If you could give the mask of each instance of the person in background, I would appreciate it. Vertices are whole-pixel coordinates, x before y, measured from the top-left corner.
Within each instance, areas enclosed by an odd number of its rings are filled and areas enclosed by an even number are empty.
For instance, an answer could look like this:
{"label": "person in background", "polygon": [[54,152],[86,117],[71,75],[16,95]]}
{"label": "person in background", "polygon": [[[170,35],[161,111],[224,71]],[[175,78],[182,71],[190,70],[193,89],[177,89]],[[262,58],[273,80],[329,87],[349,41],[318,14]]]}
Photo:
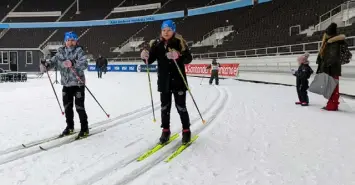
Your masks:
{"label": "person in background", "polygon": [[306,53],[301,56],[299,56],[297,60],[298,60],[299,67],[297,71],[293,71],[294,76],[296,76],[296,85],[298,97],[299,101],[294,104],[298,105],[307,106],[309,105],[309,99],[307,91],[309,87],[309,82],[308,80],[313,73],[313,71],[309,65],[308,56],[309,58],[309,53]]}
{"label": "person in background", "polygon": [[[149,51],[145,49],[141,52],[141,57],[145,63],[151,64],[157,60],[158,66],[158,91],[160,92],[161,110],[162,134],[159,142],[164,143],[168,142],[171,134],[170,127],[170,115],[172,103],[172,94],[174,97],[175,105],[180,116],[182,127],[182,143],[185,144],[191,140],[190,120],[186,105],[186,94],[187,88],[182,78],[186,79],[185,64],[189,64],[192,60],[192,56],[186,42],[182,37],[182,36],[176,33],[176,24],[171,20],[165,20],[161,27],[161,34],[159,38],[151,42]],[[176,60],[178,66],[182,73],[182,77],[180,74],[174,60]]]}
{"label": "person in background", "polygon": [[96,67],[98,74],[98,78],[102,78],[102,72],[103,72],[107,73],[106,72],[105,68],[107,68],[107,59],[103,57],[100,54],[99,56],[96,60]]}
{"label": "person in background", "polygon": [[61,77],[61,83],[63,86],[62,92],[63,96],[63,103],[65,111],[66,121],[67,125],[63,132],[62,131],[61,137],[73,134],[74,132],[74,111],[73,113],[74,98],[75,96],[75,107],[79,117],[81,125],[81,129],[76,139],[86,138],[89,134],[88,119],[84,104],[85,100],[85,77],[84,70],[86,70],[88,66],[87,56],[85,52],[81,46],[77,45],[78,35],[74,32],[66,32],[64,38],[65,46],[59,48],[57,53],[50,60],[41,62],[47,69],[56,67],[60,71]]}
{"label": "person in background", "polygon": [[46,71],[46,69],[42,64],[46,62],[46,59],[42,58],[40,60],[40,64],[39,68],[40,66],[40,71],[37,76],[39,78],[41,78],[44,74]]}
{"label": "person in background", "polygon": [[106,74],[107,71],[108,61],[106,58],[104,58],[105,62],[104,70],[104,74]]}
{"label": "person in background", "polygon": [[218,61],[215,59],[213,59],[212,62],[212,64],[211,64],[205,68],[210,69],[211,69],[211,76],[209,82],[210,85],[212,85],[214,78],[215,80],[215,84],[218,85],[219,85],[219,72],[220,64],[216,62]]}
{"label": "person in background", "polygon": [[[325,73],[337,80],[338,80],[341,75],[341,67],[342,63],[341,60],[343,53],[341,52],[341,48],[346,45],[345,39],[345,35],[339,34],[337,32],[337,24],[332,23],[325,31],[322,42],[320,51],[317,60],[318,67],[316,73]],[[321,109],[329,111],[336,111],[338,110],[340,94],[339,96],[339,82],[331,96],[331,97],[328,101],[326,106]]]}

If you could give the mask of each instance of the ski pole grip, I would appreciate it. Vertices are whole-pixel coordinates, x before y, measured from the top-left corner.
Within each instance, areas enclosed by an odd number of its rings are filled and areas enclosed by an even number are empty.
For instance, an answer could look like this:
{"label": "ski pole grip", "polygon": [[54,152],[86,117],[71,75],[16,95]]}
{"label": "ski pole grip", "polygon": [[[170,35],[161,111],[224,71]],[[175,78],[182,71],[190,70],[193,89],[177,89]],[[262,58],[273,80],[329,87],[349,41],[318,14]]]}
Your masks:
{"label": "ski pole grip", "polygon": [[72,66],[71,68],[70,68],[73,73],[74,73],[76,77],[81,83],[85,84],[81,79],[77,73],[73,68]]}

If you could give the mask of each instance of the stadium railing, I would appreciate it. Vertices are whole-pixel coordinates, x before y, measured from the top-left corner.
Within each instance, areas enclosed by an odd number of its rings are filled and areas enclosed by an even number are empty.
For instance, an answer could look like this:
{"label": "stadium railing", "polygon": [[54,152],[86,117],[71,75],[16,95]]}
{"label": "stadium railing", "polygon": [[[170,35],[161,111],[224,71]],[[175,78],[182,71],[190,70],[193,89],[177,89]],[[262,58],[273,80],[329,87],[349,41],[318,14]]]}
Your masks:
{"label": "stadium railing", "polygon": [[[302,54],[306,52],[312,53],[316,53],[320,50],[321,44],[321,40],[316,42],[300,43],[301,44],[286,45],[270,47],[250,49],[244,50],[236,50],[220,52],[200,53],[192,53],[194,59],[202,59],[223,58],[244,58],[257,57],[272,56],[293,55],[297,55]],[[136,57],[125,57],[109,58],[110,61],[115,62],[123,62],[142,61],[138,56]],[[355,36],[351,36],[346,38],[346,42],[348,43],[350,50],[355,50]]]}
{"label": "stadium railing", "polygon": [[[276,46],[272,47],[259,48],[244,50],[227,51],[221,52],[199,53],[194,53],[192,57],[202,59],[219,58],[237,58],[256,57],[271,56],[286,55],[290,55],[301,54],[306,52],[313,53],[317,53],[320,49],[321,45],[321,41],[316,41],[318,42],[312,42],[304,43],[289,45]],[[351,50],[355,50],[355,36],[351,36],[346,38],[346,42],[348,43],[350,51]]]}

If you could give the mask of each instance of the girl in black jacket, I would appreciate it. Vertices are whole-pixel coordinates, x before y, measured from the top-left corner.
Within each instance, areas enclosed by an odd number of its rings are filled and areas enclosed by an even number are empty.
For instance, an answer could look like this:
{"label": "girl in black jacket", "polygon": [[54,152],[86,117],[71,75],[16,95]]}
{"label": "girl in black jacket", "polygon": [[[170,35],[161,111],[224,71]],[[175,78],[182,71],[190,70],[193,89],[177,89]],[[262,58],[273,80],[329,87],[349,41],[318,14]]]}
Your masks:
{"label": "girl in black jacket", "polygon": [[309,61],[308,60],[309,55],[310,54],[306,53],[305,54],[299,57],[298,58],[299,67],[297,71],[296,70],[294,74],[296,77],[296,84],[297,92],[299,100],[300,101],[296,102],[296,105],[308,106],[309,102],[308,94],[307,91],[309,87],[309,82],[308,80],[313,72],[313,71],[309,65]]}
{"label": "girl in black jacket", "polygon": [[149,51],[144,49],[141,54],[142,59],[149,64],[151,64],[156,61],[158,62],[158,91],[160,92],[161,106],[161,110],[162,134],[160,138],[160,143],[166,143],[169,139],[171,134],[170,129],[170,114],[172,99],[172,95],[174,95],[175,104],[181,120],[183,129],[182,138],[183,144],[187,143],[191,140],[190,121],[189,115],[186,106],[186,94],[187,88],[174,62],[174,58],[183,74],[183,76],[186,80],[185,64],[189,64],[192,60],[192,56],[185,40],[181,36],[176,33],[176,24],[171,20],[165,20],[161,27],[161,34],[160,38],[150,42],[150,47]]}

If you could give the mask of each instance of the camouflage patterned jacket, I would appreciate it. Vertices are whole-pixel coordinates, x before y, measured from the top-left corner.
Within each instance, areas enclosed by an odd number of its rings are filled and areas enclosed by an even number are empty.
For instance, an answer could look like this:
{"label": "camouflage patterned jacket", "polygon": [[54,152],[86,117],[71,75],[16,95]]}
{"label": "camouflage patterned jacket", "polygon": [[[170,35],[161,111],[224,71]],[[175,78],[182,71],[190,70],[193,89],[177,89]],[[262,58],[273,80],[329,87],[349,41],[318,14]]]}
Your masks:
{"label": "camouflage patterned jacket", "polygon": [[79,76],[81,80],[85,83],[85,77],[84,70],[88,68],[88,63],[86,54],[81,46],[77,46],[73,48],[68,48],[63,46],[58,49],[58,51],[55,56],[54,56],[48,61],[49,67],[49,68],[53,68],[57,67],[57,70],[60,71],[61,77],[61,84],[68,87],[73,86],[79,86],[84,85],[77,78],[75,73],[69,68],[65,68],[62,63],[66,61],[66,60],[70,60],[74,62],[73,68]]}

